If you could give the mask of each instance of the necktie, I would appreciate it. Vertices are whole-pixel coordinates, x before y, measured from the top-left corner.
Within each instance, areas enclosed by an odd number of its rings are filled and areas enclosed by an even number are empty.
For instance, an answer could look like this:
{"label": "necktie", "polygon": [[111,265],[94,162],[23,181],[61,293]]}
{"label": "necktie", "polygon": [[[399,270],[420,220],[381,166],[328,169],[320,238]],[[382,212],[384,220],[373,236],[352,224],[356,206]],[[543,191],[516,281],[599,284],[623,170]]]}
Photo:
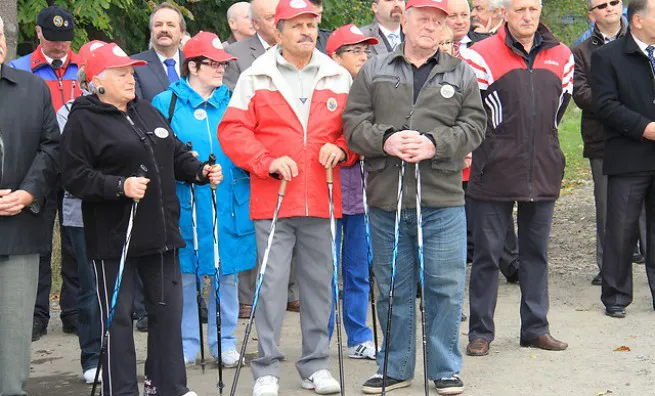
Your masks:
{"label": "necktie", "polygon": [[173,83],[179,80],[179,77],[176,71],[175,66],[176,62],[174,59],[170,58],[165,60],[163,62],[166,66],[169,83]]}
{"label": "necktie", "polygon": [[453,44],[453,55],[458,58],[460,57],[460,48],[461,44],[459,41],[455,41]]}
{"label": "necktie", "polygon": [[398,37],[398,35],[394,33],[390,33],[387,37],[389,41],[389,43],[392,48],[392,50],[396,50],[395,49],[398,44],[399,35]]}
{"label": "necktie", "polygon": [[648,57],[650,62],[651,68],[654,74],[655,72],[655,58],[654,54],[655,50],[655,47],[654,47],[650,45],[647,47],[646,48],[646,52],[648,53]]}

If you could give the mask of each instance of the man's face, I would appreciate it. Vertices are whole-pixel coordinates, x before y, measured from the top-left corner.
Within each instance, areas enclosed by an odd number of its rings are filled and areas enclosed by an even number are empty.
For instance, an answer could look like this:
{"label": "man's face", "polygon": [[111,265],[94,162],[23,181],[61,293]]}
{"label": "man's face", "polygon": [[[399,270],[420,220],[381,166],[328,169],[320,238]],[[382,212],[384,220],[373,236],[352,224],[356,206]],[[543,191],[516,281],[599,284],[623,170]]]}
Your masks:
{"label": "man's face", "polygon": [[507,22],[508,27],[514,38],[519,39],[532,37],[535,33],[539,24],[542,8],[540,4],[540,0],[511,0],[509,5],[504,11],[504,17]]}
{"label": "man's face", "polygon": [[275,12],[278,1],[276,0],[258,0],[252,2],[253,12],[253,19],[252,21],[254,29],[261,35],[264,40],[270,43],[275,41],[276,34],[275,19]]}
{"label": "man's face", "polygon": [[280,42],[284,51],[294,56],[301,57],[310,56],[315,48],[318,32],[317,18],[311,15],[301,15],[294,18],[284,21],[283,27],[281,32],[276,30],[278,37],[278,42]]}
{"label": "man's face", "polygon": [[181,27],[180,18],[177,12],[170,9],[164,8],[157,11],[153,17],[151,29],[151,39],[153,47],[157,50],[165,49],[178,48],[184,32]]}
{"label": "man's face", "polygon": [[635,34],[641,35],[640,39],[649,45],[655,44],[655,0],[648,0],[648,5],[643,15],[637,14],[632,18],[631,28],[632,30],[634,25]]}
{"label": "man's face", "polygon": [[40,43],[42,49],[45,55],[53,59],[61,59],[65,57],[68,53],[70,49],[71,45],[71,41],[50,41],[45,38],[42,33],[40,26],[36,26],[36,30]]}
{"label": "man's face", "polygon": [[372,9],[375,15],[375,18],[379,21],[386,24],[393,23],[400,23],[403,13],[405,6],[405,0],[378,0],[372,4]]}
{"label": "man's face", "polygon": [[407,45],[413,45],[423,49],[432,49],[436,51],[439,45],[443,27],[447,17],[445,13],[433,7],[423,7],[419,8],[412,8],[402,17],[402,25]]}
{"label": "man's face", "polygon": [[339,49],[339,53],[333,54],[333,58],[337,63],[345,68],[351,75],[354,78],[357,74],[368,58],[368,44],[355,44],[353,45],[346,45]]}
{"label": "man's face", "polygon": [[249,7],[242,7],[237,9],[236,17],[229,22],[231,30],[242,36],[249,37],[255,34],[255,30],[252,23],[251,19],[248,13]]}
{"label": "man's face", "polygon": [[7,51],[6,40],[4,33],[4,26],[3,28],[0,32],[0,64],[1,64],[5,61]]}
{"label": "man's face", "polygon": [[323,6],[324,5],[316,5],[310,2],[310,4],[314,11],[319,15],[317,18],[317,23],[319,26],[322,20]]}
{"label": "man's face", "polygon": [[453,32],[454,40],[458,42],[462,40],[469,32],[471,23],[469,6],[467,0],[452,0],[448,2],[449,14],[447,20],[449,26]]}
{"label": "man's face", "polygon": [[[619,22],[622,15],[622,2],[619,0],[592,0],[591,5],[591,10],[589,14],[590,19],[602,26],[608,26]],[[617,4],[612,5],[613,1]]]}
{"label": "man's face", "polygon": [[486,27],[491,19],[493,19],[493,12],[489,10],[489,0],[472,0],[471,20],[474,27],[483,26],[481,27]]}

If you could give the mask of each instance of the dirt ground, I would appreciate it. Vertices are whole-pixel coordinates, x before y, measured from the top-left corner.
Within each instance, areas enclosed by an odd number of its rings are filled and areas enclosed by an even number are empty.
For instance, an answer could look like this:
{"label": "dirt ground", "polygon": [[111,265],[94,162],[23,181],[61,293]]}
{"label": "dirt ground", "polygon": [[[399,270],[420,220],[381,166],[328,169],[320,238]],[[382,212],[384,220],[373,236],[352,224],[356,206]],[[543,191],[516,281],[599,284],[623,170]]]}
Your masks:
{"label": "dirt ground", "polygon": [[[466,396],[519,396],[582,395],[655,396],[655,318],[643,266],[635,265],[635,298],[624,320],[605,317],[599,298],[600,288],[590,285],[590,280],[595,274],[595,231],[592,186],[588,181],[558,201],[551,240],[550,269],[550,321],[552,334],[569,343],[569,350],[562,352],[549,352],[519,347],[519,287],[501,281],[495,319],[497,334],[487,357],[464,357],[464,366],[461,375],[466,385]],[[53,318],[47,336],[32,344],[32,367],[28,390],[32,396],[86,395],[91,389],[82,383],[77,337],[62,333],[60,322]],[[281,345],[288,359],[282,363],[281,395],[308,395],[313,393],[300,389],[300,381],[293,362],[300,354],[300,336],[298,314],[287,313]],[[360,385],[376,370],[373,362],[346,359],[346,393],[360,395]],[[212,364],[205,374],[197,366],[188,370],[188,387],[202,396],[216,394],[217,370]],[[401,395],[422,395],[422,366],[419,358],[413,387],[391,393]],[[250,395],[253,381],[249,368],[244,368],[239,382],[238,395]],[[135,331],[141,381],[145,354],[146,336]],[[463,352],[467,341],[468,321],[461,326],[461,347]],[[338,375],[336,342],[332,341],[333,373]],[[225,370],[226,395],[235,370]],[[237,331],[239,337],[243,336],[246,321],[242,321]],[[257,341],[250,341],[249,354],[255,354]],[[431,395],[437,392],[431,384]],[[52,317],[57,318],[59,313],[53,312]],[[469,311],[467,301],[464,310]],[[614,351],[618,348],[630,350]]]}

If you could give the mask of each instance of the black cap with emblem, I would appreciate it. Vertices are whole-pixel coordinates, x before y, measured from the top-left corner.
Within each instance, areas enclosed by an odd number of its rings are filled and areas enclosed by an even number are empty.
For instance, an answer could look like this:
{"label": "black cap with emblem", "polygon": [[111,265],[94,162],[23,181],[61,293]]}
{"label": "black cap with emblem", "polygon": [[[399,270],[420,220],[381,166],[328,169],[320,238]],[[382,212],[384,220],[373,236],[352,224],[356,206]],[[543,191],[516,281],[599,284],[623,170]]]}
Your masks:
{"label": "black cap with emblem", "polygon": [[49,41],[72,41],[74,36],[74,24],[73,15],[67,10],[61,7],[55,6],[51,6],[41,10],[37,16],[36,25],[41,27],[42,33],[45,39]]}

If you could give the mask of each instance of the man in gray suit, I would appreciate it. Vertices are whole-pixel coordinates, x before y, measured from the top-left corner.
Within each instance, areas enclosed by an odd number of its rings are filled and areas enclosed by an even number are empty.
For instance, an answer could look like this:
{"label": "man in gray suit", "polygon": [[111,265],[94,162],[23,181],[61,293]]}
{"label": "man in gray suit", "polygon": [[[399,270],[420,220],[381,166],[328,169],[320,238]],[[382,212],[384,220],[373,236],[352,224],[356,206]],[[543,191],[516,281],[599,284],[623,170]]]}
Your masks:
{"label": "man in gray suit", "polygon": [[278,0],[252,0],[250,8],[252,23],[256,33],[250,37],[244,40],[236,42],[227,47],[226,51],[238,58],[236,61],[231,61],[225,72],[223,80],[230,89],[233,90],[240,74],[245,70],[250,67],[254,60],[264,53],[269,48],[277,44],[275,37],[275,29],[274,18]]}
{"label": "man in gray suit", "polygon": [[150,15],[150,40],[152,48],[146,51],[133,55],[132,58],[148,61],[147,66],[135,69],[136,93],[138,97],[150,101],[158,94],[167,89],[170,83],[180,80],[180,67],[184,59],[179,49],[181,40],[186,30],[186,24],[181,12],[170,3],[165,2],[158,5]]}
{"label": "man in gray suit", "polygon": [[392,52],[395,47],[404,41],[404,35],[400,26],[401,19],[405,6],[405,0],[372,0],[372,10],[375,18],[372,24],[362,27],[361,29],[364,35],[377,38],[380,43],[370,46],[371,55],[384,54]]}

